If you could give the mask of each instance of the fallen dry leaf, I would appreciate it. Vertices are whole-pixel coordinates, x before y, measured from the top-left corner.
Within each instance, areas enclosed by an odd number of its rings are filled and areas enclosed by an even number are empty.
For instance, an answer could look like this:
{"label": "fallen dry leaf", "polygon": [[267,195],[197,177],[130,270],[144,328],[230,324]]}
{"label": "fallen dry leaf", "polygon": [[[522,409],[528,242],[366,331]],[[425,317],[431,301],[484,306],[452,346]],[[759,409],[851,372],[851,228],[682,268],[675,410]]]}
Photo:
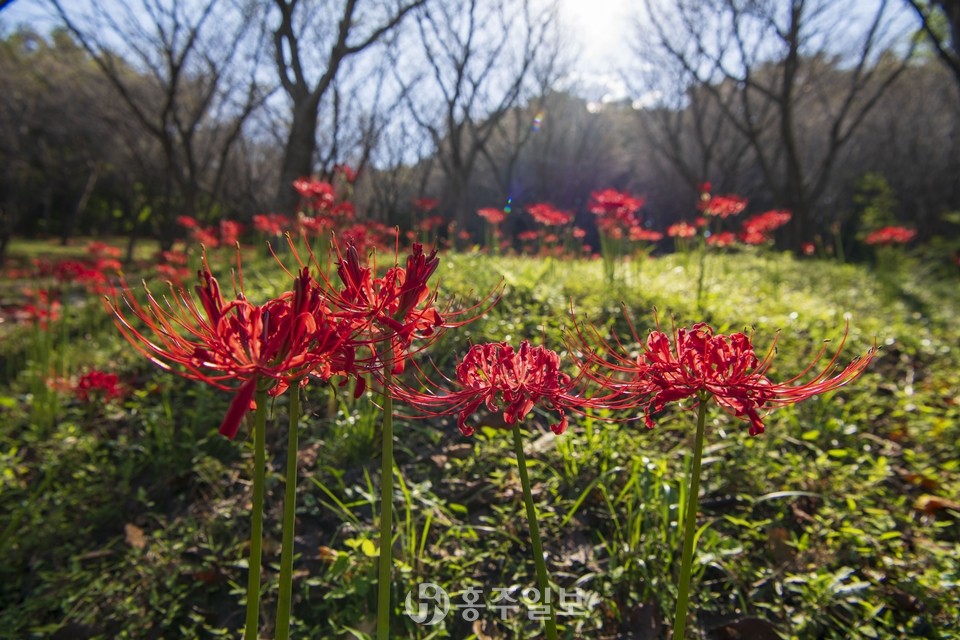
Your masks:
{"label": "fallen dry leaf", "polygon": [[125,533],[125,542],[135,549],[143,549],[146,547],[147,541],[143,530],[135,525],[128,523],[124,525]]}

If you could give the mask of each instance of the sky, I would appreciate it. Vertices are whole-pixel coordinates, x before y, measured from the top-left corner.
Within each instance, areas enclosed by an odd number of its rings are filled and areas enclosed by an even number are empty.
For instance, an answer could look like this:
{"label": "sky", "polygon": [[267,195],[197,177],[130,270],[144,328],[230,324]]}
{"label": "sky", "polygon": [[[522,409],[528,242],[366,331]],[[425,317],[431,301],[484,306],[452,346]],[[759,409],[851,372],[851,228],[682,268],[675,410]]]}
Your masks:
{"label": "sky", "polygon": [[591,100],[609,100],[622,98],[627,92],[619,70],[624,55],[630,55],[632,22],[630,6],[636,3],[623,0],[560,0],[561,22],[580,50],[580,54],[575,61],[575,79],[580,93]]}

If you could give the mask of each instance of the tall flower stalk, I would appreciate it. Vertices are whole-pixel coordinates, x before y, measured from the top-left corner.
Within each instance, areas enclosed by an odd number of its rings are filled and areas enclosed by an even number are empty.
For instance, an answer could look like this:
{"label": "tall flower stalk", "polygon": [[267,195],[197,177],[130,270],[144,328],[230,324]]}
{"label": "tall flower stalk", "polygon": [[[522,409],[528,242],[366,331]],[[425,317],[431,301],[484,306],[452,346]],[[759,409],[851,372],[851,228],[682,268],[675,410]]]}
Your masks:
{"label": "tall flower stalk", "polygon": [[711,399],[732,416],[749,423],[749,435],[755,436],[765,432],[762,410],[795,403],[814,396],[836,390],[859,377],[877,354],[874,348],[841,369],[838,362],[847,334],[822,369],[811,375],[826,354],[826,347],[822,347],[815,358],[800,374],[780,383],[772,382],[767,375],[776,354],[776,340],[762,359],[757,357],[750,336],[743,333],[717,334],[703,322],[690,328],[674,329],[672,336],[657,328],[642,342],[631,325],[633,342],[641,345],[640,355],[632,356],[619,337],[603,338],[595,328],[586,335],[578,328],[579,348],[587,376],[620,395],[613,399],[602,399],[602,405],[616,409],[642,409],[644,422],[649,429],[655,427],[654,416],[674,401],[693,400],[698,410],[693,463],[683,531],[684,542],[673,637],[678,640],[684,637],[692,569],[702,453],[704,443],[707,405]]}
{"label": "tall flower stalk", "polygon": [[[379,277],[375,261],[363,261],[355,245],[349,242],[342,248],[334,237],[331,250],[337,258],[336,275],[339,282],[325,280],[326,300],[336,316],[344,319],[354,330],[354,344],[358,352],[368,351],[353,362],[357,380],[355,395],[360,396],[367,386],[360,374],[372,374],[381,384],[384,397],[381,436],[380,556],[378,567],[377,638],[383,640],[389,637],[391,605],[393,516],[393,376],[402,372],[411,353],[426,347],[446,329],[473,321],[470,313],[475,307],[457,312],[441,313],[435,306],[437,291],[428,284],[439,264],[436,249],[426,254],[421,244],[415,242],[403,267],[398,260]],[[303,263],[291,242],[294,256],[304,269]],[[497,300],[494,291],[487,299]]]}
{"label": "tall flower stalk", "polygon": [[[539,590],[545,601],[548,596],[550,584],[523,446],[521,423],[536,406],[556,412],[558,421],[549,427],[555,435],[563,434],[568,425],[567,411],[580,409],[586,402],[578,392],[581,378],[575,379],[560,370],[560,356],[554,351],[523,341],[517,349],[504,342],[473,345],[457,366],[455,379],[445,378],[441,384],[424,376],[420,380],[425,391],[395,384],[394,396],[419,410],[423,416],[457,415],[457,426],[463,435],[470,436],[475,432],[467,420],[482,409],[502,415],[505,423],[511,429],[529,527]],[[544,621],[546,638],[557,639],[556,612],[551,600],[549,617]]]}
{"label": "tall flower stalk", "polygon": [[282,541],[276,628],[275,635],[277,640],[287,640],[289,635],[292,601],[292,582],[295,536],[297,484],[298,472],[298,433],[300,413],[300,395],[299,384],[293,384],[289,392],[289,418],[282,537]]}
{"label": "tall flower stalk", "polygon": [[248,563],[248,581],[246,599],[246,611],[244,640],[257,640],[259,625],[259,611],[262,556],[263,514],[266,457],[265,452],[266,390],[258,390],[256,394],[257,406],[254,417],[254,462],[252,496],[250,549]]}
{"label": "tall flower stalk", "polygon": [[291,428],[288,463],[281,584],[281,609],[277,624],[284,634],[289,625],[296,481],[296,425],[299,419],[298,385],[308,374],[328,379],[334,375],[353,375],[354,326],[330,314],[322,288],[305,267],[294,276],[292,289],[259,306],[248,301],[243,290],[242,272],[238,260],[234,299],[226,301],[204,258],[195,300],[187,290],[170,285],[170,295],[158,299],[146,290],[146,303],[139,302],[131,290],[125,286],[119,300],[107,298],[106,303],[121,333],[138,351],[163,368],[235,394],[218,431],[233,440],[246,414],[255,407],[253,490],[245,639],[256,639],[258,630],[264,494],[266,407],[268,396],[277,396],[291,387]]}

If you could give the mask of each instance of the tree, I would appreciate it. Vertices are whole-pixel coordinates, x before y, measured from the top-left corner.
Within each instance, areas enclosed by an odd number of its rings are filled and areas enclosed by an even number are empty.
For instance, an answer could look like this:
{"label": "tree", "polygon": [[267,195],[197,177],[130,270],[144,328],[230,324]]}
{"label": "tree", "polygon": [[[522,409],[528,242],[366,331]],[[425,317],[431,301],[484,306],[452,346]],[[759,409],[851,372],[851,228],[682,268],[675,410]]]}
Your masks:
{"label": "tree", "polygon": [[143,0],[127,3],[92,0],[86,13],[66,6],[61,0],[51,0],[60,18],[98,66],[141,129],[159,145],[164,161],[164,178],[158,195],[156,229],[165,245],[171,243],[175,229],[172,221],[178,215],[196,216],[205,205],[209,206],[220,193],[229,158],[251,113],[272,93],[257,78],[260,52],[254,27],[262,24],[256,3],[242,3],[231,0]]}
{"label": "tree", "polygon": [[960,0],[905,0],[914,9],[921,22],[921,30],[928,40],[943,63],[952,71],[958,84],[960,84]]}
{"label": "tree", "polygon": [[555,34],[556,6],[548,5],[540,8],[530,0],[459,1],[439,0],[417,11],[417,33],[422,54],[420,64],[400,64],[400,51],[406,62],[414,45],[399,39],[393,50],[397,76],[412,118],[434,146],[435,157],[444,179],[444,207],[451,212],[458,227],[463,229],[468,213],[468,191],[474,171],[488,143],[510,111],[531,96],[543,93],[552,76],[553,61],[559,52]]}
{"label": "tree", "polygon": [[5,89],[0,95],[0,190],[2,196],[0,223],[0,260],[4,254],[8,240],[15,231],[59,233],[64,241],[69,238],[99,184],[105,168],[129,166],[129,157],[125,148],[129,131],[116,123],[117,110],[111,99],[111,91],[84,50],[64,30],[55,30],[47,38],[28,30],[19,30],[0,42],[0,82]]}
{"label": "tree", "polygon": [[[409,12],[423,5],[426,0],[398,0],[395,5],[364,3],[371,9],[366,13],[360,11],[358,0],[345,0],[336,18],[335,26],[329,18],[331,12],[320,11],[299,0],[273,0],[279,12],[279,24],[273,32],[275,61],[282,88],[290,100],[290,123],[285,142],[275,200],[277,210],[292,212],[297,204],[297,195],[292,186],[293,180],[313,173],[320,105],[346,61],[369,48],[398,26]],[[318,73],[312,79],[310,71],[315,69]]]}
{"label": "tree", "polygon": [[[826,0],[791,0],[787,2],[762,2],[742,0],[678,1],[668,9],[648,0],[645,6],[654,43],[684,71],[695,86],[706,91],[719,113],[748,144],[752,158],[775,206],[792,210],[790,242],[794,250],[810,238],[818,205],[846,144],[884,93],[906,69],[910,56],[892,53],[902,40],[887,0],[878,0],[870,11],[840,12],[835,4]],[[829,50],[832,42],[855,42],[855,46],[842,50]]]}

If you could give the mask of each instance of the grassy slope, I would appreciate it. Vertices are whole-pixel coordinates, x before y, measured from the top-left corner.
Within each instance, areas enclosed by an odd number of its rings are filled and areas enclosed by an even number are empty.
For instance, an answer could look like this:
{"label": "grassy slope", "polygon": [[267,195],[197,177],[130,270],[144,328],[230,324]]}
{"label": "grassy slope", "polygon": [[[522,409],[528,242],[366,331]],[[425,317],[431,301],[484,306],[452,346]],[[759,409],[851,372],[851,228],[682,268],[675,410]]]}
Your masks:
{"label": "grassy slope", "polygon": [[[960,500],[956,443],[960,433],[957,276],[934,278],[925,264],[909,263],[895,274],[780,255],[710,256],[703,311],[696,310],[696,261],[676,256],[621,267],[615,282],[605,283],[599,263],[445,255],[439,272],[443,294],[469,299],[504,280],[504,299],[479,321],[446,335],[429,353],[446,371],[471,341],[532,339],[560,349],[572,299],[579,316],[627,335],[620,304],[626,305],[642,336],[652,326],[655,307],[663,326],[707,320],[721,332],[751,327],[761,352],[781,330],[774,379],[793,375],[851,322],[842,362],[878,342],[884,351],[865,376],[844,391],[775,412],[767,420],[767,433],[756,438],[720,411],[710,413],[700,521],[702,529],[691,624],[719,637],[777,631],[787,638],[945,636],[959,633],[957,514],[938,507],[937,498]],[[52,332],[4,334],[0,425],[0,637],[192,637],[227,633],[241,625],[251,449],[246,442],[227,443],[215,433],[229,397],[155,369],[119,341],[112,327],[95,306],[68,308],[68,319]],[[583,610],[561,618],[569,637],[611,637],[639,626],[664,635],[672,612],[680,549],[678,533],[693,426],[692,413],[670,409],[651,429],[577,418],[563,437],[542,436],[547,416],[529,421],[528,451],[552,576],[559,585],[584,594]],[[490,610],[474,625],[450,614],[439,627],[418,626],[401,614],[403,596],[422,579],[440,583],[454,596],[474,585],[492,599],[494,587],[534,586],[528,538],[508,433],[486,427],[468,440],[448,420],[398,424],[397,558],[396,637],[528,637],[530,626],[522,614],[502,621]],[[295,615],[295,637],[346,637],[347,628],[370,632],[375,598],[374,515],[377,480],[374,407],[365,399],[352,403],[328,388],[308,388],[303,426]],[[92,366],[117,369],[132,391],[120,405],[84,406],[43,384],[51,371],[67,377]],[[273,453],[267,504],[267,576],[274,581],[279,542],[284,431],[280,426],[269,436]],[[271,264],[245,266],[248,293],[282,287]],[[264,599],[264,619],[272,619],[275,591],[271,586]],[[277,426],[286,424],[283,397],[272,407]]]}

